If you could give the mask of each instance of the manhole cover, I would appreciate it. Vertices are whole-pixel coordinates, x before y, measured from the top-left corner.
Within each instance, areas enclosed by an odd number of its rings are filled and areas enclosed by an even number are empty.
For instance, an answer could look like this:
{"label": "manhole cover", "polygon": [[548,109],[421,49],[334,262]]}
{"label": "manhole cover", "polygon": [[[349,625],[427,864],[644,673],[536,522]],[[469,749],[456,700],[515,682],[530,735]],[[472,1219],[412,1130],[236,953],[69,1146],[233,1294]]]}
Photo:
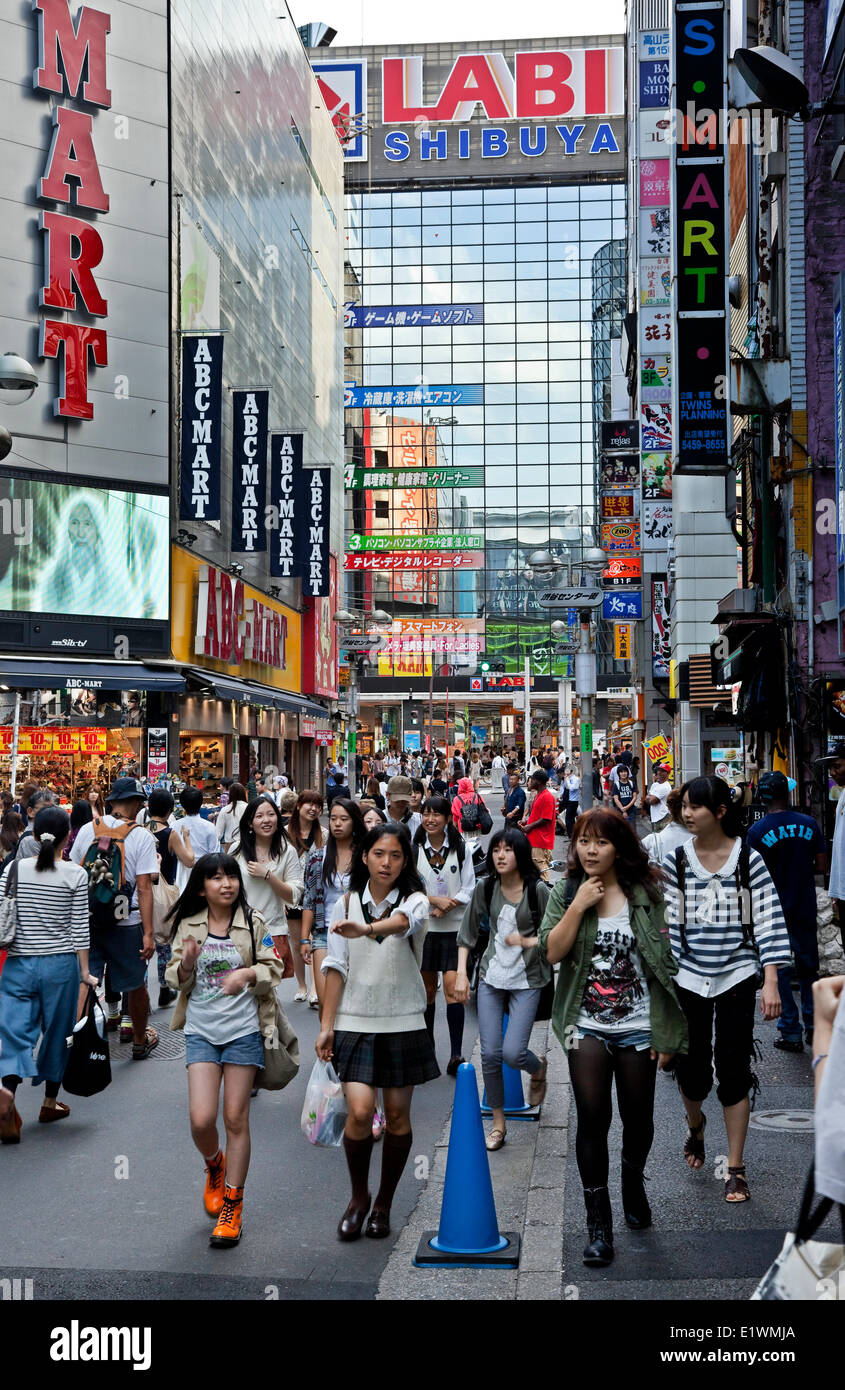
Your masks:
{"label": "manhole cover", "polygon": [[[156,1057],[185,1060],[185,1039],[182,1031],[172,1032],[168,1029],[159,1029],[159,1043],[152,1053],[150,1060]],[[131,1042],[121,1044],[116,1034],[111,1034],[109,1038],[110,1048],[110,1058],[117,1060],[131,1057]]]}
{"label": "manhole cover", "polygon": [[769,1131],[785,1131],[803,1133],[814,1131],[814,1115],[812,1111],[798,1110],[768,1110],[753,1113],[750,1118],[750,1126],[757,1129]]}

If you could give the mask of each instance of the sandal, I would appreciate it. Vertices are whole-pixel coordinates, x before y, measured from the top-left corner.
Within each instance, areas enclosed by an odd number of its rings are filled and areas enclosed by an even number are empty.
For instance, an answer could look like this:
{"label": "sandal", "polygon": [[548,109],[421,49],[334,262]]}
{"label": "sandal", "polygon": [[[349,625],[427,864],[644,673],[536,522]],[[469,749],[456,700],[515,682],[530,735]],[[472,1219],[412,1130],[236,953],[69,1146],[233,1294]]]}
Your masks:
{"label": "sandal", "polygon": [[500,1149],[506,1141],[506,1132],[498,1128],[493,1128],[490,1132],[486,1139],[486,1147],[488,1151],[496,1151]]}
{"label": "sandal", "polygon": [[132,1050],[132,1060],[142,1060],[148,1057],[159,1042],[159,1036],[155,1029],[151,1027],[147,1027],[145,1031],[145,1040],[141,1045],[133,1043]]}
{"label": "sandal", "polygon": [[728,1177],[725,1181],[725,1200],[732,1204],[750,1201],[750,1193],[745,1174],[745,1164],[733,1167],[728,1167]]}
{"label": "sandal", "polygon": [[548,1059],[544,1059],[541,1070],[530,1077],[528,1104],[533,1108],[541,1105],[546,1095],[547,1085]]}
{"label": "sandal", "polygon": [[703,1138],[703,1133],[706,1123],[706,1116],[702,1114],[700,1124],[693,1128],[687,1119],[688,1132],[683,1151],[685,1159],[692,1158],[701,1161],[687,1165],[691,1171],[697,1171],[703,1166],[705,1158],[705,1150]]}

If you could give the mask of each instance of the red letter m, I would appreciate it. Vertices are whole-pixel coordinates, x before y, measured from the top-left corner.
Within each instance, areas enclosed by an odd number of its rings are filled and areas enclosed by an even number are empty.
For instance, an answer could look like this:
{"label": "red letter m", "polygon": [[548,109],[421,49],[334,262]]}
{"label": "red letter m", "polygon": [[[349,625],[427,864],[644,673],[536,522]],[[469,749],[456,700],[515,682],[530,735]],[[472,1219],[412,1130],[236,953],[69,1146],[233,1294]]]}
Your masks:
{"label": "red letter m", "polygon": [[[87,77],[82,88],[82,99],[103,107],[111,107],[111,94],[106,85],[106,36],[110,31],[110,15],[82,6],[75,26],[68,7],[68,0],[32,0],[33,8],[39,12],[39,65],[33,75],[33,86],[63,95],[66,86],[69,96],[77,97],[87,61]],[[63,69],[64,77],[59,68],[59,58]]]}

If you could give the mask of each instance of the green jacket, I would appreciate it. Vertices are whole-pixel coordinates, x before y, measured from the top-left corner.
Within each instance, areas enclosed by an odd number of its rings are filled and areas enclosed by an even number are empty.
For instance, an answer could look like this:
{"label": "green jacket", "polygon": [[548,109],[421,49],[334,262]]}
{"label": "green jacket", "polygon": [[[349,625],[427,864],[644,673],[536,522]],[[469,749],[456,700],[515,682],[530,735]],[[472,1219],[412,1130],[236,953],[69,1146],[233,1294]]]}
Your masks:
{"label": "green jacket", "polygon": [[[663,901],[653,902],[641,885],[636,885],[630,899],[630,918],[649,988],[652,1044],[656,1051],[667,1053],[687,1053],[688,1033],[686,1019],[678,999],[672,977],[677,974],[678,966],[670,948],[668,927],[665,923]],[[561,961],[552,1012],[552,1027],[562,1046],[567,1047],[573,1034],[567,1031],[575,1024],[581,1005],[598,929],[598,915],[594,906],[585,913],[570,953]],[[549,899],[539,934],[539,949],[544,955],[549,934],[565,913],[568,904],[580,884],[565,878],[555,885]]]}

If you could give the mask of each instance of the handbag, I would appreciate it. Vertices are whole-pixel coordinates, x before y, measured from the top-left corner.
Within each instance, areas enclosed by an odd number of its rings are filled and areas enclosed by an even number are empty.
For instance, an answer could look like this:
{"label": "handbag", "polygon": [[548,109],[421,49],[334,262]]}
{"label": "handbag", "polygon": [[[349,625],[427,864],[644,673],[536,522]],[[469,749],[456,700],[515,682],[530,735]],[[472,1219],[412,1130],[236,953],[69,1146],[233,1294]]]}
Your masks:
{"label": "handbag", "polygon": [[62,1082],[65,1091],[76,1096],[89,1097],[103,1091],[111,1083],[111,1073],[109,1047],[106,1035],[105,1017],[93,987],[89,986],[83,1013],[68,1040],[70,1052]]}
{"label": "handbag", "polygon": [[[816,1208],[812,1210],[815,1193],[814,1164],[811,1164],[806,1182],[795,1232],[787,1233],[780,1253],[764,1275],[751,1297],[751,1301],[818,1301],[822,1294],[821,1281],[830,1279],[833,1283],[833,1298],[837,1296],[837,1276],[845,1275],[845,1245],[811,1239],[836,1204],[831,1198],[821,1198]],[[844,1243],[845,1241],[845,1206],[838,1205]]]}
{"label": "handbag", "polygon": [[14,860],[9,867],[4,894],[0,902],[0,948],[8,948],[14,940],[16,932],[17,920],[17,907],[16,896],[18,861]]}
{"label": "handbag", "polygon": [[[275,1016],[274,1030],[271,1038],[262,1037],[264,1053],[264,1066],[256,1075],[255,1088],[271,1091],[284,1089],[297,1075],[300,1064],[298,1040],[274,992]],[[250,918],[250,932],[252,944],[253,965],[258,964],[253,926]]]}

